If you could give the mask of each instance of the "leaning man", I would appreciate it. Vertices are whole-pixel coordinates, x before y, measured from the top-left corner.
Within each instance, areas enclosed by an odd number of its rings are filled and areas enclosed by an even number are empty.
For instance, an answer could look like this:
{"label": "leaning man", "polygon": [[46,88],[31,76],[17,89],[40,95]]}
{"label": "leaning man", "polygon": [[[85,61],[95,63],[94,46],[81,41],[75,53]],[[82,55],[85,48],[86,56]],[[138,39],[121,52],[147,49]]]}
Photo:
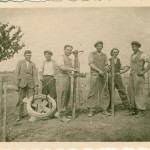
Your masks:
{"label": "leaning man", "polygon": [[[144,85],[145,73],[149,71],[150,67],[150,57],[144,53],[140,50],[141,44],[139,42],[135,41],[131,42],[133,53],[131,56],[130,69],[131,67],[130,73],[128,87],[128,92],[131,105],[133,113],[132,111],[131,115],[135,115],[136,118],[144,116],[144,112],[146,108],[145,100],[144,95]],[[148,63],[147,67],[144,67],[144,66],[146,62]]]}
{"label": "leaning man", "polygon": [[110,115],[107,111],[107,109],[109,104],[110,98],[109,100],[108,83],[108,78],[106,72],[106,71],[108,67],[108,62],[106,54],[105,55],[102,51],[103,47],[103,42],[101,41],[99,41],[95,43],[94,46],[96,49],[96,51],[91,52],[89,56],[89,63],[91,76],[90,79],[90,87],[88,97],[88,104],[89,112],[88,117],[90,117],[94,115],[96,109],[99,105],[103,112],[101,113],[105,115]]}
{"label": "leaning man", "polygon": [[72,71],[77,71],[77,69],[74,69],[72,63],[72,59],[69,57],[72,53],[73,47],[70,45],[65,45],[64,48],[64,54],[59,57],[58,57],[57,61],[58,73],[56,77],[56,82],[57,98],[57,109],[59,117],[63,121],[67,121],[71,120],[67,117],[66,113],[68,104],[70,99],[71,89],[71,75]]}
{"label": "leaning man", "polygon": [[25,97],[30,98],[32,95],[33,97],[34,92],[37,92],[38,88],[38,74],[36,66],[30,59],[31,59],[31,54],[32,54],[30,50],[26,50],[24,53],[24,55],[25,59],[18,62],[18,63],[15,70],[15,78],[16,86],[18,87],[19,93],[19,98],[18,102],[16,106],[17,106],[19,110],[18,115],[18,119],[17,117],[16,121],[20,121],[23,117],[24,109],[24,103],[22,101]]}

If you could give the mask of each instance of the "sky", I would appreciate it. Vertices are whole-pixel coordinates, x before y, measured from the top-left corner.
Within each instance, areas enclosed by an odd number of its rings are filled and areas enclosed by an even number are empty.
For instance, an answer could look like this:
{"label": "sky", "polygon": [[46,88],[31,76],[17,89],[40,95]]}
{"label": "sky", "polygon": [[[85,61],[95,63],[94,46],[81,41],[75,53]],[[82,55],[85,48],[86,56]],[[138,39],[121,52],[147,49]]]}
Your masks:
{"label": "sky", "polygon": [[94,44],[97,41],[102,40],[104,43],[103,53],[107,54],[108,58],[110,57],[110,50],[116,46],[120,51],[119,57],[124,65],[129,64],[130,59],[130,55],[132,54],[131,44],[130,43],[134,40],[139,41],[142,45],[141,50],[146,53],[150,55],[150,8],[146,7],[140,8],[129,7],[123,8],[102,7],[100,8],[31,8],[27,9],[20,8],[6,9],[0,9],[0,21],[4,23],[8,22],[13,25],[20,26],[24,35],[22,39],[26,46],[17,54],[11,59],[6,61],[0,62],[0,71],[13,71],[16,65],[19,60],[24,59],[23,54],[26,49],[30,49],[32,52],[32,60],[36,65],[39,70],[40,70],[44,57],[43,52],[48,49],[54,52],[53,60],[58,58],[56,57],[63,54],[63,49],[64,45],[69,44],[73,45],[74,50],[84,50],[84,53],[79,57],[81,68],[81,72],[89,72],[88,60],[88,56],[90,52],[95,51]]}

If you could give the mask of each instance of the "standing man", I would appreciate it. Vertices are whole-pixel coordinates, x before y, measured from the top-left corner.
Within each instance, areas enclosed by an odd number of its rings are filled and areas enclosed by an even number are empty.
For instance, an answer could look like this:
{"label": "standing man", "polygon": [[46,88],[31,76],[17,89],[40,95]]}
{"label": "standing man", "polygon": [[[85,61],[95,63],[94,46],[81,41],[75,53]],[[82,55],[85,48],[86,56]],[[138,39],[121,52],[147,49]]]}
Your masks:
{"label": "standing man", "polygon": [[15,78],[16,86],[18,87],[19,93],[19,100],[17,104],[17,105],[19,108],[19,112],[18,117],[16,121],[20,121],[23,117],[24,107],[24,103],[22,101],[27,95],[27,98],[31,97],[34,93],[38,91],[38,74],[37,69],[35,65],[31,60],[30,62],[31,57],[31,53],[32,54],[30,50],[26,50],[24,53],[24,55],[25,59],[18,62],[18,63],[15,70]]}
{"label": "standing man", "polygon": [[56,66],[55,61],[51,59],[51,58],[53,54],[51,51],[47,50],[45,52],[44,50],[44,55],[46,59],[47,60],[43,62],[42,71],[42,75],[41,79],[42,83],[42,94],[47,95],[49,94],[53,99],[56,99],[56,81],[55,77],[57,73],[57,69]]}
{"label": "standing man", "polygon": [[[141,45],[140,43],[136,41],[133,41],[131,42],[133,53],[131,56],[131,60],[130,67],[131,68],[130,73],[128,87],[128,92],[131,105],[132,109],[133,112],[130,114],[135,115],[136,118],[144,116],[144,112],[146,108],[145,100],[144,95],[144,76],[146,72],[150,69],[150,57],[141,51],[140,50]],[[146,68],[144,66],[147,61],[148,64]]]}
{"label": "standing man", "polygon": [[[129,101],[127,96],[125,87],[124,86],[122,81],[121,74],[122,74],[128,71],[131,68],[128,66],[122,67],[122,65],[120,59],[118,58],[117,57],[119,53],[119,49],[115,48],[113,48],[110,53],[111,57],[112,56],[109,60],[110,64],[111,67],[112,63],[112,57],[114,57],[114,63],[115,61],[114,68],[115,72],[114,83],[115,88],[117,88],[119,95],[122,101],[125,108],[125,109],[129,110],[130,108]],[[111,100],[112,86],[111,71],[109,74],[108,82],[108,86],[110,94],[110,103],[108,109],[109,111],[111,108]]]}
{"label": "standing man", "polygon": [[57,98],[57,108],[58,114],[62,121],[68,121],[71,119],[67,118],[66,113],[67,107],[70,99],[71,87],[71,72],[73,71],[77,71],[77,69],[74,69],[72,65],[72,61],[69,57],[72,53],[73,47],[70,45],[65,45],[64,48],[64,55],[58,57],[57,63],[58,67],[58,71],[59,73],[57,74],[56,81]]}
{"label": "standing man", "polygon": [[107,111],[107,110],[109,103],[109,95],[107,83],[108,82],[106,72],[106,68],[108,68],[108,62],[106,54],[105,55],[102,51],[103,47],[103,42],[101,41],[99,41],[95,43],[94,46],[96,49],[96,51],[90,53],[89,58],[89,63],[91,76],[90,81],[90,88],[88,96],[88,104],[89,112],[88,117],[90,117],[94,115],[95,108],[98,106],[97,102],[100,103],[100,107],[102,108],[104,116],[105,115],[110,115]]}

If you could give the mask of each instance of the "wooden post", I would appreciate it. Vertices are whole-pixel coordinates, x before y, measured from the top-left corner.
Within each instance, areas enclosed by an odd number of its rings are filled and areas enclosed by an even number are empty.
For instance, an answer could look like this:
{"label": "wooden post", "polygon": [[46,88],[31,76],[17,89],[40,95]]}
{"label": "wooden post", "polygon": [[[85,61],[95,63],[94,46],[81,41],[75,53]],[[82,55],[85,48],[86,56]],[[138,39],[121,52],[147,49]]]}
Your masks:
{"label": "wooden post", "polygon": [[[72,118],[73,118],[77,117],[75,115],[75,111],[76,107],[75,109],[76,105],[76,97],[77,83],[77,74],[78,73],[74,72],[74,76],[73,85],[73,98],[72,111]],[[74,68],[77,69],[78,67],[78,53],[77,49],[74,53],[75,58],[74,61]]]}
{"label": "wooden post", "polygon": [[0,76],[0,136],[1,134],[0,138],[2,138],[2,132],[3,120],[2,121],[3,117],[2,118],[3,111],[2,98],[3,84],[2,80],[2,76]]}
{"label": "wooden post", "polygon": [[111,98],[111,109],[112,117],[116,116],[115,115],[114,107],[115,97],[115,93],[114,80],[115,73],[114,66],[114,56],[112,56],[112,62],[111,69],[111,73],[112,77],[111,75],[112,79],[111,80],[112,84],[112,88],[111,86],[112,90],[111,95],[112,93]]}
{"label": "wooden post", "polygon": [[148,70],[147,74],[148,82],[148,96],[150,96],[150,81],[149,76],[150,74]]}
{"label": "wooden post", "polygon": [[7,77],[5,77],[3,78],[4,86],[4,108],[3,121],[3,139],[2,139],[4,143],[6,141],[7,135]]}

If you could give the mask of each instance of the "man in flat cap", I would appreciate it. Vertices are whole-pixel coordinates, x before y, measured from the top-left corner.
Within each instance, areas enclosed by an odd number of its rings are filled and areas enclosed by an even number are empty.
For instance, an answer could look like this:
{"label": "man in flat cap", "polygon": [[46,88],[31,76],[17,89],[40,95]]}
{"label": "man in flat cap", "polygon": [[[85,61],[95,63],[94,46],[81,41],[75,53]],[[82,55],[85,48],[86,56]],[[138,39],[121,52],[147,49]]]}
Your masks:
{"label": "man in flat cap", "polygon": [[[144,116],[144,112],[146,108],[145,100],[144,95],[144,79],[145,73],[149,71],[150,67],[150,57],[144,53],[140,50],[141,44],[139,42],[135,41],[131,42],[133,53],[131,56],[130,69],[130,73],[128,85],[128,92],[131,105],[132,111],[131,115],[135,115],[136,118]],[[147,67],[145,67],[145,63],[148,63]]]}
{"label": "man in flat cap", "polygon": [[43,63],[41,76],[42,86],[42,94],[46,95],[50,95],[50,97],[53,97],[51,98],[56,99],[56,81],[55,76],[56,78],[57,70],[56,65],[54,60],[52,60],[52,55],[53,55],[52,51],[48,50],[46,50],[45,49],[44,54],[46,60]]}
{"label": "man in flat cap", "polygon": [[59,56],[57,59],[58,75],[57,73],[56,81],[57,99],[57,109],[58,113],[57,116],[63,121],[69,121],[70,119],[68,118],[66,113],[67,111],[68,104],[70,99],[71,87],[71,75],[72,71],[78,71],[78,69],[74,69],[72,63],[72,59],[69,57],[72,53],[73,47],[70,45],[65,45],[64,48],[64,55]]}
{"label": "man in flat cap", "polygon": [[[120,97],[126,110],[129,110],[130,108],[129,100],[127,95],[126,90],[123,84],[121,74],[122,74],[128,71],[130,68],[131,67],[127,66],[122,67],[122,64],[120,59],[118,58],[119,50],[118,48],[113,48],[110,53],[111,57],[112,56],[109,60],[110,66],[111,68],[112,62],[112,57],[114,57],[114,68],[115,72],[114,83],[115,88],[117,89]],[[109,111],[111,108],[111,101],[112,85],[111,70],[112,69],[110,69],[108,81],[108,86],[110,94],[110,103],[108,109]]]}
{"label": "man in flat cap", "polygon": [[90,78],[90,87],[88,97],[88,103],[89,112],[88,117],[94,116],[96,108],[99,107],[102,109],[102,114],[106,115],[110,115],[107,111],[107,110],[109,103],[109,95],[107,83],[108,82],[107,77],[107,76],[105,73],[108,67],[108,62],[106,54],[105,55],[102,51],[103,47],[103,42],[101,41],[99,41],[95,43],[94,46],[96,49],[96,51],[91,52],[89,56],[88,61],[90,68],[91,77]]}
{"label": "man in flat cap", "polygon": [[30,50],[26,50],[24,53],[24,55],[25,59],[18,62],[18,63],[15,70],[15,81],[17,88],[18,86],[19,94],[19,100],[17,104],[17,105],[19,108],[19,112],[18,117],[16,121],[20,121],[23,117],[24,109],[24,103],[22,101],[25,97],[29,98],[29,97],[33,96],[34,92],[37,92],[38,88],[38,72],[36,66],[31,60],[31,56],[32,54]]}

